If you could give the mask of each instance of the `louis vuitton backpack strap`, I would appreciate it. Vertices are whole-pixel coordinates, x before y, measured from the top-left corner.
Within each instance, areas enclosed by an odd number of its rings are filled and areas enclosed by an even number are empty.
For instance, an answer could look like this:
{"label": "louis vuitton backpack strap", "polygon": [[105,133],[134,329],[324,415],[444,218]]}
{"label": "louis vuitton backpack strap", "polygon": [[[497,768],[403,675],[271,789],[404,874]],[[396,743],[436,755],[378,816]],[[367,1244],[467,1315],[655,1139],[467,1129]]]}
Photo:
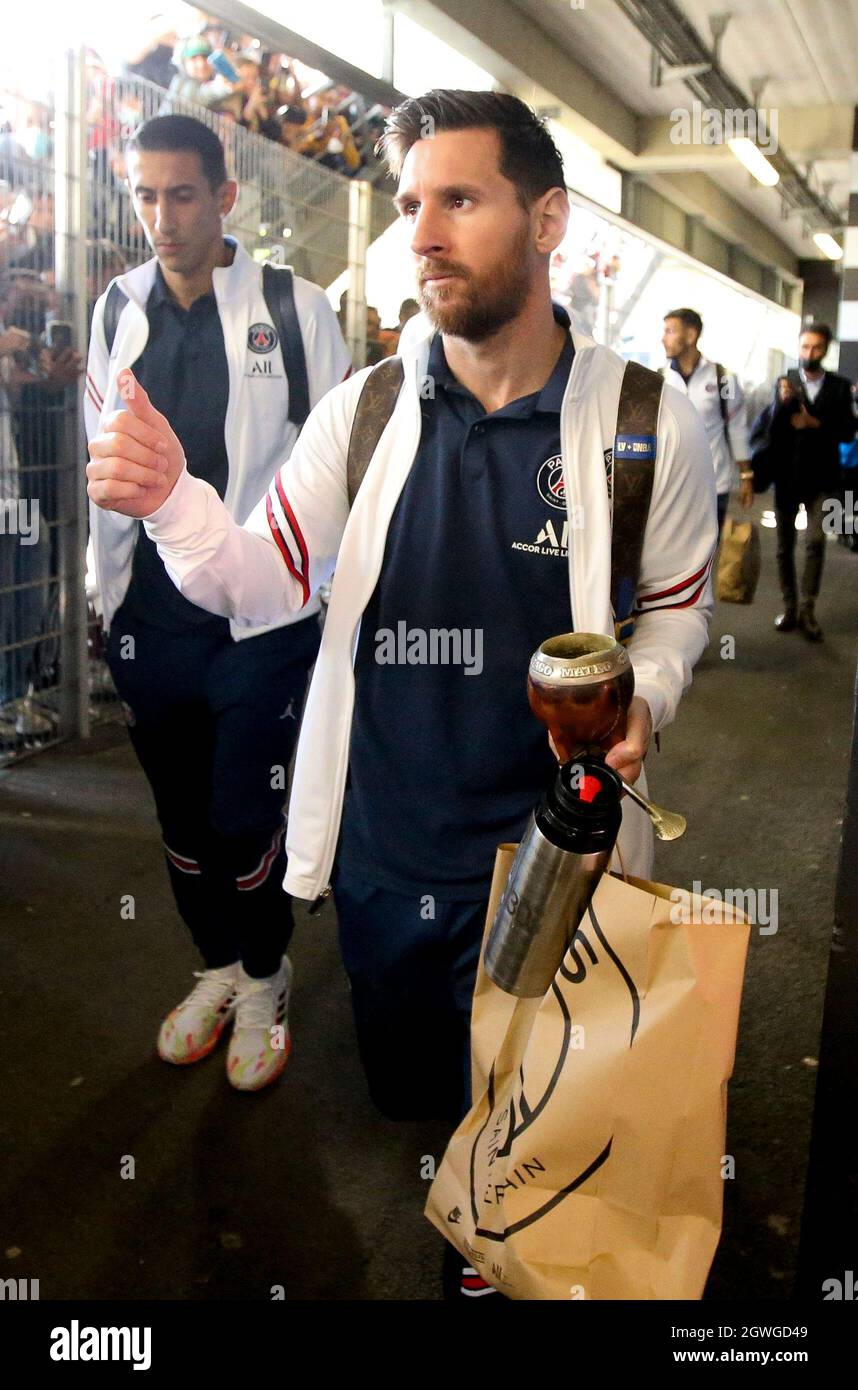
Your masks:
{"label": "louis vuitton backpack strap", "polygon": [[382,434],[392,414],[404,380],[404,372],[401,357],[396,356],[382,360],[368,375],[361,391],[350,434],[347,457],[347,484],[349,508],[353,505],[357,493]]}
{"label": "louis vuitton backpack strap", "polygon": [[658,417],[664,380],[661,375],[630,360],[625,366],[618,407],[613,453],[612,478],[613,513],[611,559],[611,599],[617,640],[625,643],[631,637],[635,623],[634,613],[644,537],[652,493],[657,446]]}

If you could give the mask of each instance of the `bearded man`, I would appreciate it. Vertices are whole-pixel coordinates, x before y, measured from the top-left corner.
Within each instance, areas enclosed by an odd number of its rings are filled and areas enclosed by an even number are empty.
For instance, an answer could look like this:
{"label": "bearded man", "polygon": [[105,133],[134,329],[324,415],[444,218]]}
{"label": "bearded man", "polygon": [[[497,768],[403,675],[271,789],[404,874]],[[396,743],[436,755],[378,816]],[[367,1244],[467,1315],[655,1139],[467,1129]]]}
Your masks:
{"label": "bearded man", "polygon": [[[519,838],[556,765],[543,729],[527,708],[526,675],[530,656],[545,637],[573,629],[612,633],[610,464],[624,361],[575,330],[550,296],[549,261],[565,235],[569,209],[560,157],[543,123],[518,99],[500,93],[439,91],[407,101],[390,116],[381,144],[398,187],[394,200],[411,240],[423,320],[401,345],[402,385],[354,500],[350,497],[348,457],[353,421],[372,367],[333,390],[313,411],[291,457],[243,528],[234,523],[212,488],[188,473],[171,426],[138,389],[91,451],[89,493],[96,504],[139,517],[185,597],[236,622],[258,624],[300,609],[335,571],[322,645],[305,711],[289,808],[287,891],[314,900],[332,886],[362,1056],[373,1098],[389,1117],[458,1116],[468,1099],[470,1009],[496,845]],[[695,407],[677,391],[662,393],[653,485],[640,569],[635,630],[628,644],[637,682],[626,735],[607,759],[630,783],[638,779],[653,731],[670,721],[705,643],[712,604],[709,569],[717,534],[713,467]],[[628,871],[649,876],[652,844],[648,818],[626,800],[619,843]],[[459,1262],[463,1293],[479,1293],[479,1279]]]}

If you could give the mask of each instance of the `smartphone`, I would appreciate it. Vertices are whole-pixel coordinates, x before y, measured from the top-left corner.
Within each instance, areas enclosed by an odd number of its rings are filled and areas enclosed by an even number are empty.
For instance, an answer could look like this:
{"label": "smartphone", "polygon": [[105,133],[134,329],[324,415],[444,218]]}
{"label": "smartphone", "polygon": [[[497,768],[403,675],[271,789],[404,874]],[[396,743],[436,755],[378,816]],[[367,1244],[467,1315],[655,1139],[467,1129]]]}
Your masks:
{"label": "smartphone", "polygon": [[230,82],[235,84],[238,80],[238,75],[229,58],[222,49],[216,49],[209,56],[209,62],[211,67],[220,75]]}
{"label": "smartphone", "polygon": [[45,338],[45,344],[55,358],[72,346],[72,325],[69,321],[49,320],[46,325]]}

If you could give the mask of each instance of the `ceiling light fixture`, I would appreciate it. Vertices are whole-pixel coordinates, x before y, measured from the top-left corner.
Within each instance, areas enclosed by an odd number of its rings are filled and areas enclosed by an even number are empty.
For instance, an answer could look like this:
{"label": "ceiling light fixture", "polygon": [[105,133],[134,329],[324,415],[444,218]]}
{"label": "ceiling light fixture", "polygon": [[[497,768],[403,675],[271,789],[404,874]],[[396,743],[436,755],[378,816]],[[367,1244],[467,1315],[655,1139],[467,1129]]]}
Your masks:
{"label": "ceiling light fixture", "polygon": [[738,137],[727,141],[730,150],[743,166],[762,184],[767,187],[772,187],[778,183],[780,176],[778,172],[752,140],[746,137]]}
{"label": "ceiling light fixture", "polygon": [[822,231],[814,234],[812,239],[818,248],[831,260],[838,260],[842,258],[844,253],[842,248],[835,239],[827,232]]}

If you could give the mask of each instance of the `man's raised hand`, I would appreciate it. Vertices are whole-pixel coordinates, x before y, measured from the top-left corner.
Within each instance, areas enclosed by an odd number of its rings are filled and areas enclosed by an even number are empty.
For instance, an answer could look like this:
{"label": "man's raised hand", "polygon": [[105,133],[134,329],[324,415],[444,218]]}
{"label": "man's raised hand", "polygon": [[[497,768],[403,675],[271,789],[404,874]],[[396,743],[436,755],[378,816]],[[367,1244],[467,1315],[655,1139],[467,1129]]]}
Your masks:
{"label": "man's raised hand", "polygon": [[87,467],[88,495],[97,506],[136,518],[148,517],[160,507],[170,494],[185,465],[182,447],[166,418],[154,408],[146,392],[129,370],[119,375],[118,382],[125,408],[104,418],[102,432],[89,443],[90,462]]}

